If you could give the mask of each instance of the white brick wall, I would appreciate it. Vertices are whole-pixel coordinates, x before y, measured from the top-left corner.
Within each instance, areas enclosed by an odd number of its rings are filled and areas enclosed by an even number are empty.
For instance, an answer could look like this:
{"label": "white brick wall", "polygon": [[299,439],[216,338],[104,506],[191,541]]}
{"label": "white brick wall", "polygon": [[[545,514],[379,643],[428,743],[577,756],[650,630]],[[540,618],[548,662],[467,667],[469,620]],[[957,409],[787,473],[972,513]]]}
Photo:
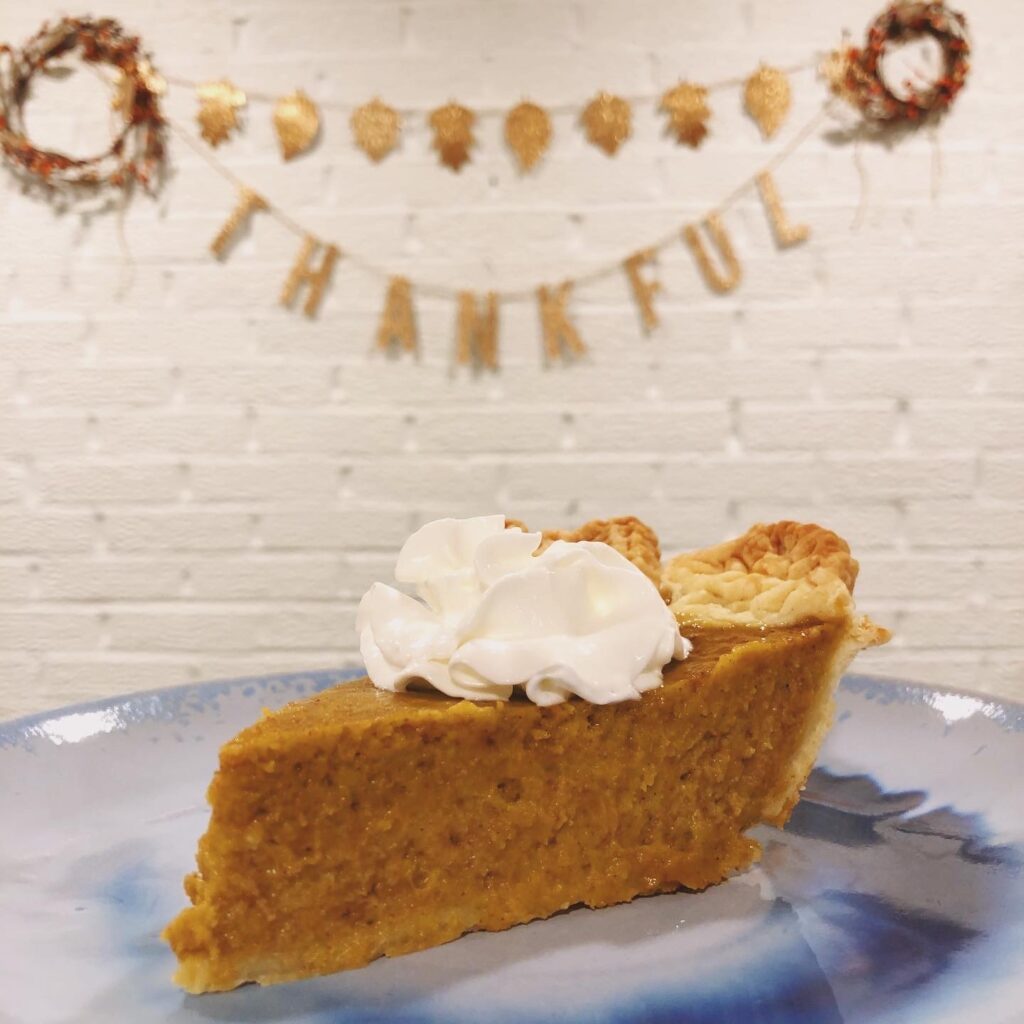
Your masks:
{"label": "white brick wall", "polygon": [[[650,518],[670,549],[710,542],[775,516],[814,518],[846,534],[862,561],[861,604],[897,634],[891,646],[863,658],[864,669],[1024,697],[1024,378],[1021,237],[1024,220],[1023,28],[1013,0],[967,5],[977,47],[973,80],[943,128],[941,198],[930,200],[932,151],[925,137],[862,152],[870,183],[866,218],[855,231],[859,180],[849,147],[815,138],[776,174],[787,209],[814,232],[806,247],[777,253],[760,205],[751,197],[727,216],[746,274],[739,292],[721,298],[707,292],[682,244],[660,259],[662,329],[645,338],[623,279],[577,291],[572,312],[592,352],[580,366],[543,368],[534,307],[502,310],[502,372],[481,378],[451,371],[455,309],[440,301],[419,302],[420,358],[388,360],[371,351],[382,286],[342,262],[316,322],[281,310],[274,301],[297,250],[295,239],[263,216],[223,266],[205,252],[234,198],[189,149],[173,145],[174,174],[157,202],[137,198],[125,216],[126,265],[115,215],[58,214],[0,178],[0,716],[138,688],[233,674],[337,664],[352,656],[354,604],[371,580],[388,576],[396,546],[416,523],[435,516],[501,510],[541,526],[629,512]],[[551,103],[585,97],[601,87],[644,93],[685,76],[718,78],[747,71],[761,59],[788,63],[836,43],[843,25],[859,35],[881,0],[751,2],[432,0],[233,0],[217,3],[108,0],[102,8],[145,36],[165,72],[199,79],[224,75],[273,93],[304,86],[318,99],[510,104],[525,93]],[[286,167],[277,156],[266,107],[250,106],[247,133],[219,151],[232,167],[319,231],[398,269],[468,287],[559,277],[619,257],[710,206],[770,153],[730,93],[714,96],[713,135],[697,154],[668,144],[649,111],[638,111],[634,141],[609,161],[556,116],[556,143],[539,173],[520,179],[500,144],[500,123],[483,120],[475,159],[457,176],[436,165],[423,124],[409,124],[402,150],[376,168],[351,146],[343,114],[329,112],[320,148]],[[81,90],[49,85],[32,114],[32,129],[54,143],[89,148],[106,101],[83,81]],[[5,37],[16,42],[33,32],[43,12],[24,1],[5,11]],[[796,79],[792,129],[821,98],[808,75]],[[178,88],[166,98],[171,113],[190,119],[194,99]]]}

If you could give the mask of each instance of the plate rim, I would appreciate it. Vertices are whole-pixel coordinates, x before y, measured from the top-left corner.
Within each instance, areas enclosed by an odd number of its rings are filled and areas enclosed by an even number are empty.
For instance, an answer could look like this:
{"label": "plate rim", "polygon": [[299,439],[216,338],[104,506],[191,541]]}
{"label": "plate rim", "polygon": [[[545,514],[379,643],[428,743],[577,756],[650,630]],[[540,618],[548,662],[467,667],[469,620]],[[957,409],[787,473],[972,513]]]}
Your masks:
{"label": "plate rim", "polygon": [[[351,667],[322,668],[216,679],[185,683],[136,691],[74,703],[9,719],[0,719],[0,751],[25,736],[27,732],[47,723],[71,715],[95,712],[172,698],[182,699],[191,692],[197,700],[222,688],[261,684],[271,681],[288,684],[294,680],[330,677],[333,683],[349,682],[366,676],[363,666]],[[928,684],[893,676],[854,672],[844,674],[838,684],[841,689],[848,680],[859,680],[891,690],[896,697],[900,691],[914,691],[921,697],[930,693],[968,698],[990,706],[998,706],[1006,710],[1008,719],[1024,723],[1024,700],[1007,698],[956,687]],[[1000,723],[1009,731],[1019,731],[1009,722]],[[138,718],[152,717],[140,706]]]}

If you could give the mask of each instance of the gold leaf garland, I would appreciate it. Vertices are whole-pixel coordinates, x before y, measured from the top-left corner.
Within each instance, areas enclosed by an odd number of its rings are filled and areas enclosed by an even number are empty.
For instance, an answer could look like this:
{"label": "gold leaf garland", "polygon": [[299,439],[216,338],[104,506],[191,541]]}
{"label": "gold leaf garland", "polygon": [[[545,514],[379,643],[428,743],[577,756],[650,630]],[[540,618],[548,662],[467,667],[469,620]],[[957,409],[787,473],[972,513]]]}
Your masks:
{"label": "gold leaf garland", "polygon": [[[448,296],[456,301],[455,360],[458,364],[497,369],[498,304],[532,297],[537,301],[545,359],[548,364],[584,356],[588,349],[568,310],[575,283],[605,277],[612,267],[576,279],[564,279],[557,285],[542,284],[528,292],[500,292],[495,290],[484,293],[482,310],[479,296],[466,289],[450,291],[440,286],[423,286],[426,294]],[[826,115],[827,106],[794,137],[787,147],[699,224],[685,225],[681,238],[690,249],[698,270],[711,290],[724,294],[739,286],[742,268],[720,214],[748,189],[758,189],[780,248],[804,240],[808,233],[806,227],[788,222],[770,170],[796,149]],[[316,314],[340,250],[305,232],[296,260],[289,273],[281,297],[282,304],[293,305],[302,286],[310,290],[303,308],[308,317]],[[418,346],[411,283],[406,277],[389,275],[387,291],[376,334],[377,346],[383,349],[415,352]],[[659,251],[672,242],[670,238],[633,253],[613,266],[625,274],[646,331],[660,325],[653,300],[662,288],[659,279],[648,271]],[[241,184],[237,204],[212,245],[220,256],[245,221],[257,210],[267,210],[291,230],[302,231],[296,223],[273,208],[262,196]],[[354,265],[377,273],[377,268],[355,256]],[[318,249],[323,251],[319,266],[313,260]]]}
{"label": "gold leaf garland", "polygon": [[[654,301],[662,286],[652,268],[658,252],[679,239],[679,227],[671,235],[614,263],[556,284],[541,284],[526,290],[476,292],[430,284],[417,285],[424,295],[454,299],[456,307],[454,360],[459,364],[496,369],[499,304],[532,298],[538,305],[544,356],[549,363],[584,355],[588,349],[568,309],[575,285],[603,278],[616,270],[624,274],[646,331],[660,325]],[[681,228],[682,240],[689,249],[698,271],[711,291],[727,294],[741,284],[743,269],[722,217],[745,193],[757,189],[779,249],[806,241],[810,229],[788,219],[771,172],[802,144],[835,106],[831,101],[755,174],[730,193],[704,218]],[[302,247],[285,283],[281,301],[291,305],[303,285],[310,289],[303,309],[310,316],[318,309],[340,249],[320,241],[235,178],[240,188],[238,203],[210,247],[221,257],[253,213],[265,209],[302,238]],[[786,71],[763,66],[745,82],[744,103],[766,137],[776,133],[788,112],[791,91]],[[682,143],[695,146],[707,135],[707,87],[681,81],[662,95],[660,110],[667,115],[668,129]],[[410,280],[391,275],[377,331],[377,346],[415,352],[418,344]],[[431,112],[429,122],[441,161],[455,170],[465,164],[475,143],[475,113],[454,102]],[[506,141],[524,171],[534,166],[550,144],[550,118],[544,108],[525,100],[506,116]],[[613,154],[631,133],[630,101],[604,93],[590,102],[582,120],[590,142]],[[829,82],[836,90],[851,73],[849,56],[830,61]],[[388,141],[393,146],[400,128],[400,114],[377,100],[363,106],[394,115]],[[355,115],[352,134],[369,155],[391,149],[360,138]],[[386,275],[386,271],[353,254],[350,262],[363,270]],[[959,65],[961,77],[949,87],[948,96],[955,96],[965,73]],[[313,264],[317,249],[323,250],[319,265]]]}
{"label": "gold leaf garland", "polygon": [[[166,84],[134,39],[112,20],[62,19],[54,28],[44,28],[19,51],[0,44],[0,52],[13,66],[0,75],[0,153],[21,174],[55,188],[154,185],[164,156],[163,129],[182,130],[159,109]],[[964,17],[939,2],[896,0],[873,24],[864,49],[842,46],[820,67],[833,95],[849,100],[876,131],[896,123],[905,129],[942,116],[962,89],[969,73],[970,42]],[[588,349],[567,310],[575,284],[604,277],[615,269],[624,272],[646,330],[659,326],[654,299],[662,287],[656,276],[645,274],[666,240],[582,277],[516,292],[452,290],[439,286],[421,286],[426,294],[453,296],[457,304],[455,360],[461,365],[498,368],[498,318],[500,302],[532,298],[538,303],[545,357],[550,362],[584,355]],[[33,73],[48,73],[47,63],[79,48],[84,60],[113,71],[111,107],[123,122],[108,150],[81,160],[31,145],[24,127],[22,108]],[[810,228],[788,219],[771,171],[796,149],[829,109],[829,105],[781,152],[702,220],[682,228],[682,237],[708,287],[721,294],[734,290],[742,279],[742,267],[721,216],[745,191],[757,188],[779,249],[807,240]],[[302,309],[308,317],[317,314],[342,250],[306,231],[211,157],[205,154],[239,188],[236,204],[209,246],[215,256],[224,259],[238,235],[256,212],[267,211],[302,240],[281,292],[281,303],[291,307],[307,289]],[[944,69],[936,81],[895,92],[884,80],[882,62],[886,49],[927,33],[943,47]],[[247,105],[247,94],[226,78],[194,85],[199,102],[197,120],[203,140],[215,148],[240,129],[239,112]],[[745,81],[744,105],[766,139],[776,135],[791,107],[791,85],[786,71],[764,65]],[[547,110],[525,99],[505,116],[505,139],[523,172],[533,169],[551,144],[552,126]],[[668,129],[678,142],[696,147],[707,135],[708,86],[683,81],[662,95],[659,109],[668,116]],[[301,89],[276,101],[274,124],[285,160],[309,150],[320,132],[320,114],[312,100]],[[588,103],[580,119],[589,141],[612,156],[632,134],[632,112],[629,100],[603,92]],[[429,121],[441,162],[455,170],[462,168],[475,144],[476,113],[454,101],[432,112]],[[377,334],[378,346],[415,352],[418,343],[410,280],[391,275]],[[401,131],[401,114],[376,98],[351,113],[353,140],[372,160],[381,160],[396,147]],[[353,258],[361,268],[380,273],[372,263]]]}
{"label": "gold leaf garland", "polygon": [[226,79],[202,83],[197,89],[197,95],[200,101],[200,108],[197,114],[197,119],[202,137],[211,145],[215,147],[228,138],[231,132],[239,127],[239,110],[247,104],[246,93]]}
{"label": "gold leaf garland", "polygon": [[669,132],[675,136],[678,142],[695,148],[700,145],[707,133],[707,121],[712,113],[707,104],[707,88],[687,82],[680,82],[677,86],[667,91],[661,98],[659,109],[669,116]]}
{"label": "gold leaf garland", "polygon": [[744,101],[747,112],[757,123],[765,139],[773,137],[783,123],[791,105],[791,90],[788,78],[784,72],[771,66],[761,65],[758,69],[746,82],[744,92]]}
{"label": "gold leaf garland", "polygon": [[468,109],[455,102],[451,102],[435,110],[429,115],[429,124],[434,133],[433,147],[437,150],[443,164],[458,172],[469,159],[469,150],[475,145],[476,141],[472,131],[477,117]]}
{"label": "gold leaf garland", "polygon": [[523,101],[511,110],[506,117],[504,130],[506,142],[516,157],[520,170],[525,172],[533,169],[550,144],[553,130],[550,117],[545,110],[530,101]]}
{"label": "gold leaf garland", "polygon": [[319,133],[320,127],[319,113],[315,104],[301,89],[277,100],[274,111],[273,122],[283,156],[286,161],[304,153],[313,145]]}
{"label": "gold leaf garland", "polygon": [[[46,24],[20,49],[0,43],[0,51],[9,66],[0,77],[0,152],[7,162],[35,182],[55,186],[111,184],[122,188],[134,180],[150,187],[163,154],[161,130],[168,122],[157,105],[167,86],[135,37],[129,37],[114,19],[65,18],[53,25]],[[859,109],[863,121],[882,131],[898,122],[911,127],[944,114],[965,85],[970,69],[971,43],[965,17],[939,0],[893,0],[870,25],[862,48],[844,43],[817,66],[832,92]],[[77,49],[86,63],[108,66],[113,88],[111,107],[126,123],[109,148],[98,156],[82,159],[35,147],[27,137],[22,110],[34,73],[54,73],[48,64]],[[708,83],[681,82],[661,94],[658,109],[668,117],[667,131],[680,144],[698,147],[707,134],[709,90],[736,86],[736,78]],[[240,128],[239,112],[249,102],[246,92],[227,79],[199,83],[171,80],[195,88],[200,102],[197,118],[202,138],[216,148]],[[789,71],[763,63],[744,83],[744,105],[766,139],[775,136],[787,116],[792,100]],[[532,170],[551,144],[552,124],[547,110],[526,99],[505,113],[505,140],[523,173]],[[580,111],[579,120],[589,142],[613,156],[632,134],[632,111],[629,99],[602,90]],[[300,89],[275,101],[273,123],[286,161],[311,148],[321,130],[318,106]],[[354,142],[374,161],[380,161],[397,147],[402,121],[400,113],[376,97],[354,109],[347,107]],[[470,158],[477,114],[453,101],[429,114],[435,146],[444,165],[458,171]],[[883,65],[890,48],[925,37],[937,41],[942,51],[942,68],[905,83],[888,83]],[[141,145],[130,145],[129,134],[144,133]],[[814,61],[789,70],[812,69]],[[101,164],[122,162],[109,171]],[[642,96],[631,98],[646,102],[657,97]],[[270,97],[252,93],[260,101]]]}
{"label": "gold leaf garland", "polygon": [[357,145],[375,162],[379,162],[395,148],[398,142],[401,128],[401,117],[397,112],[378,98],[357,108],[351,115],[350,126]]}
{"label": "gold leaf garland", "polygon": [[632,131],[632,113],[628,102],[621,98],[601,91],[584,109],[581,115],[581,119],[588,141],[602,150],[609,156],[613,156]]}

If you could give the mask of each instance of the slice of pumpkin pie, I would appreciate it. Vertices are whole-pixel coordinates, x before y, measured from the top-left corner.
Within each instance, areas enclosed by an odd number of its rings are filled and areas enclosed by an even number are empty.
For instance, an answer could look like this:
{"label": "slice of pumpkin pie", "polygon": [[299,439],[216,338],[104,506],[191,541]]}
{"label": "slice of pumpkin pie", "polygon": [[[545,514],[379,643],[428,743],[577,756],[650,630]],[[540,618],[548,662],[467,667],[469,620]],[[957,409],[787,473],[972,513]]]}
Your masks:
{"label": "slice of pumpkin pie", "polygon": [[180,961],[176,981],[191,993],[229,989],[248,981],[266,984],[333,972],[444,943],[472,930],[501,930],[581,903],[598,908],[650,893],[706,887],[753,863],[760,849],[745,832],[757,823],[785,824],[831,720],[836,681],[859,649],[886,641],[888,633],[856,613],[851,595],[858,568],[844,540],[821,527],[788,522],[756,526],[737,540],[662,562],[656,535],[635,518],[594,522],[573,533],[531,534],[499,516],[431,523],[409,538],[399,557],[395,576],[419,597],[377,583],[363,600],[357,622],[368,676],[269,713],[225,745],[209,791],[211,818],[185,889],[192,903],[163,932]]}

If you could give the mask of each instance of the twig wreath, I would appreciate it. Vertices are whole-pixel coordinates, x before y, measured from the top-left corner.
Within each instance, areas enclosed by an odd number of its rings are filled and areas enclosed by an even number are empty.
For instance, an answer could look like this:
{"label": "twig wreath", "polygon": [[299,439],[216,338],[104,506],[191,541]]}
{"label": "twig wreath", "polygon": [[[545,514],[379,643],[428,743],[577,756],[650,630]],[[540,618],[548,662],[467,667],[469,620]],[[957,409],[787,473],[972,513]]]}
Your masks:
{"label": "twig wreath", "polygon": [[[919,122],[931,116],[939,116],[948,109],[966,81],[969,70],[970,44],[964,16],[939,2],[903,1],[891,6],[879,15],[869,28],[863,48],[850,47],[839,55],[839,72],[833,79],[833,89],[859,109],[866,120],[891,125]],[[887,51],[930,35],[940,46],[944,65],[943,73],[919,91],[907,82],[903,96],[897,95],[883,73],[882,63]]]}
{"label": "twig wreath", "polygon": [[[165,155],[164,122],[159,100],[165,86],[136,37],[127,35],[119,23],[113,19],[65,18],[51,26],[47,24],[20,49],[0,45],[0,57],[5,58],[0,73],[0,151],[14,170],[35,183],[49,187],[129,189],[135,182],[150,191],[155,187]],[[76,158],[58,151],[39,148],[29,138],[25,128],[24,109],[35,75],[47,73],[59,59],[76,52],[88,64],[109,66],[117,70],[117,80],[112,107],[119,122],[108,149],[92,156]]]}

